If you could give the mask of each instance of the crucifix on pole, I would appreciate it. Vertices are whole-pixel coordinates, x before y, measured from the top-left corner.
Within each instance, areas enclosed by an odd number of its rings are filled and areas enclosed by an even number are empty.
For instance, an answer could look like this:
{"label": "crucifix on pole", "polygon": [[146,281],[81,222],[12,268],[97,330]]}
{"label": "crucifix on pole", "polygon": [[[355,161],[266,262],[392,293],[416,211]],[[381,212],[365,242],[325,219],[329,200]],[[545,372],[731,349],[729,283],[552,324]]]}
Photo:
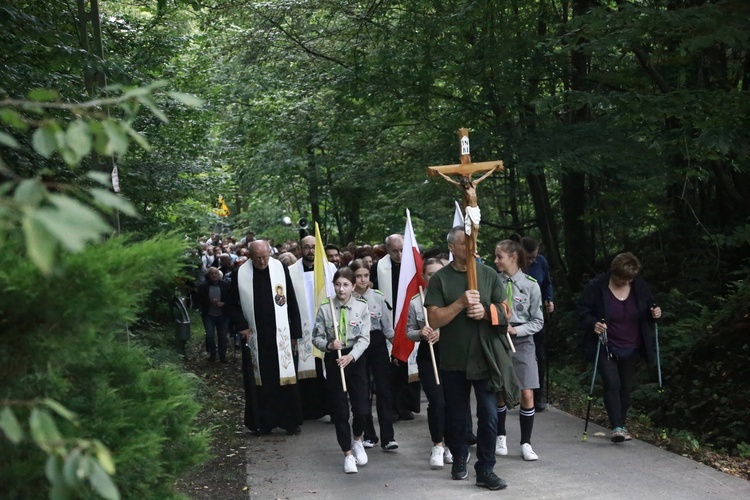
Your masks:
{"label": "crucifix on pole", "polygon": [[[503,161],[494,161],[475,163],[471,162],[468,133],[468,129],[463,128],[459,130],[460,152],[460,164],[427,167],[430,176],[439,175],[462,191],[466,238],[467,274],[468,288],[472,290],[478,290],[475,258],[477,235],[481,218],[477,200],[476,187],[481,181],[488,177],[496,170],[503,170]],[[471,177],[474,172],[487,172],[474,182]],[[449,176],[457,175],[461,178],[457,181]]]}

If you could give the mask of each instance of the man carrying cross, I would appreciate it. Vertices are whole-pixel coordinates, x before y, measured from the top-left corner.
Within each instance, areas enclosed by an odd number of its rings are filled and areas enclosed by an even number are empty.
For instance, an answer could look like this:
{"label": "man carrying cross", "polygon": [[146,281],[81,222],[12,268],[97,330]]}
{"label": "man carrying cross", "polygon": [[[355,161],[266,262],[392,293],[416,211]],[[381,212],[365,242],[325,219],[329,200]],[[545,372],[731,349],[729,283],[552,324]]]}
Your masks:
{"label": "man carrying cross", "polygon": [[[479,220],[475,186],[503,164],[499,162],[471,164],[469,155],[468,132],[463,128],[460,132],[461,142],[461,164],[443,167],[430,167],[430,174],[437,173],[464,190],[463,194],[467,225],[453,227],[447,237],[448,247],[453,255],[453,261],[432,276],[426,293],[425,302],[429,323],[433,329],[441,328],[441,348],[440,375],[445,396],[445,441],[453,455],[452,478],[458,481],[468,478],[467,466],[469,462],[467,417],[470,407],[470,393],[473,386],[477,402],[477,438],[476,485],[493,490],[503,489],[508,485],[494,473],[498,394],[514,405],[520,396],[516,379],[500,325],[507,324],[507,296],[496,271],[474,260]],[[482,170],[490,170],[474,184],[471,180],[471,173]],[[462,175],[461,183],[454,181],[444,173]]]}
{"label": "man carrying cross", "polygon": [[[441,357],[440,376],[445,396],[446,409],[445,426],[445,441],[454,456],[452,479],[461,480],[468,477],[467,464],[469,463],[467,417],[470,404],[469,397],[473,386],[477,402],[477,461],[475,465],[477,476],[476,484],[494,490],[505,488],[507,484],[494,474],[498,392],[491,382],[491,365],[482,346],[482,335],[488,338],[493,335],[491,306],[502,312],[507,305],[507,299],[498,275],[493,269],[481,264],[477,265],[477,289],[467,289],[467,259],[474,259],[467,255],[466,238],[463,226],[455,226],[448,235],[448,246],[454,257],[452,262],[434,274],[427,289],[425,303],[431,328],[441,328]],[[495,361],[502,369],[506,393],[515,379],[507,352]]]}

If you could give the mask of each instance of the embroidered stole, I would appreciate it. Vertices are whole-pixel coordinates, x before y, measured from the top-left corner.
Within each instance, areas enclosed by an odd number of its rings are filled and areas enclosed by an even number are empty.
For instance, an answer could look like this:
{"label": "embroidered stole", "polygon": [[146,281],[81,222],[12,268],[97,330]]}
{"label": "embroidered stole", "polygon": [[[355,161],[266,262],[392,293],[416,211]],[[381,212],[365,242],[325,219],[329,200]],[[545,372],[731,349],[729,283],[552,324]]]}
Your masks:
{"label": "embroidered stole", "polygon": [[[254,268],[251,262],[246,265],[241,266],[237,272],[238,287],[244,316],[252,333],[249,345],[252,355],[252,362],[256,385],[263,385],[258,360],[258,347],[255,305],[254,300],[253,280]],[[276,329],[276,341],[280,376],[279,385],[288,385],[296,383],[296,378],[291,346],[290,326],[288,319],[288,308],[286,302],[274,301],[274,310]],[[287,285],[283,265],[275,259],[269,259],[269,268],[271,287],[266,293],[273,293],[279,284],[285,290]]]}
{"label": "embroidered stole", "polygon": [[298,360],[297,375],[299,379],[316,378],[316,371],[314,353],[314,347],[312,343],[312,332],[314,325],[314,312],[315,307],[313,298],[307,287],[307,280],[312,278],[305,276],[304,268],[301,259],[289,267],[290,276],[293,284],[300,312],[302,328],[302,338],[298,340]]}

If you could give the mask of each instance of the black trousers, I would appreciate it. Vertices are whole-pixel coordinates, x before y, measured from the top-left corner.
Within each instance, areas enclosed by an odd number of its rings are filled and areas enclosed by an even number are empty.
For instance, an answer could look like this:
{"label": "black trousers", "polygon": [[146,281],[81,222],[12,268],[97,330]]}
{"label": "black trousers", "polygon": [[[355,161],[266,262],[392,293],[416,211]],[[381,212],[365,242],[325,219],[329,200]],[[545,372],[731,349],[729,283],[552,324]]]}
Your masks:
{"label": "black trousers", "polygon": [[539,379],[539,388],[534,390],[534,399],[535,405],[541,405],[543,400],[543,391],[545,387],[545,373],[548,360],[547,361],[546,344],[546,324],[544,328],[533,336],[535,347]]}
{"label": "black trousers", "polygon": [[[373,378],[377,395],[376,407],[381,437],[381,445],[385,445],[394,439],[392,391],[390,376],[390,361],[385,337],[381,330],[370,330],[370,343],[360,362],[365,362],[366,372],[366,380]],[[374,442],[377,437],[372,416],[371,394],[368,394],[368,409],[364,437]]]}
{"label": "black trousers", "polygon": [[598,371],[602,379],[604,390],[603,400],[612,428],[624,426],[630,402],[630,395],[633,385],[635,371],[639,356],[638,352],[626,357],[617,357],[608,360],[604,349],[599,352]]}
{"label": "black trousers", "polygon": [[[365,366],[361,359],[351,363],[344,370],[348,393],[343,391],[341,379],[341,371],[336,362],[338,356],[337,352],[327,352],[324,359],[327,375],[326,383],[332,422],[334,423],[337,439],[342,451],[351,451],[352,432],[355,436],[360,436],[364,433],[365,417],[369,411],[369,402],[367,394],[367,382]],[[353,421],[350,428],[349,421],[349,401],[351,405],[351,411],[353,415]],[[348,354],[352,349],[342,350],[342,355]]]}
{"label": "black trousers", "polygon": [[[428,343],[425,341],[420,343],[420,345],[417,356],[417,361],[422,388],[428,400],[427,414],[429,430],[433,444],[443,442],[445,429],[445,400],[442,386],[437,384],[433,367]],[[437,366],[439,366],[439,350],[437,345],[434,345]],[[471,416],[469,412],[468,419],[469,425],[471,425]]]}

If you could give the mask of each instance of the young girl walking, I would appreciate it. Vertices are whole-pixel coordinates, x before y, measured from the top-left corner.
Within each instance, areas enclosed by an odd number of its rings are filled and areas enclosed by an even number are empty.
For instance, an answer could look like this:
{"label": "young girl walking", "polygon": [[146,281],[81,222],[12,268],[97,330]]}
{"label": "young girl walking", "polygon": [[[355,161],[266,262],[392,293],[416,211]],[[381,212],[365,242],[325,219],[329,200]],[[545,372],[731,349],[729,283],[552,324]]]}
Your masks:
{"label": "young girl walking", "polygon": [[[370,315],[366,300],[352,298],[355,280],[354,274],[349,268],[341,268],[334,275],[334,286],[336,297],[322,303],[317,315],[313,337],[313,345],[325,353],[324,360],[327,374],[326,385],[329,404],[338,442],[344,454],[344,472],[349,474],[358,472],[357,465],[366,465],[368,460],[362,441],[366,416],[369,412],[365,366],[361,359],[370,342]],[[351,411],[353,415],[353,423],[349,426],[349,404],[347,396],[351,402]],[[342,368],[344,375],[348,393],[343,391],[342,378]]]}
{"label": "young girl walking", "polygon": [[[539,388],[539,379],[533,335],[542,330],[544,323],[541,292],[536,280],[521,271],[524,263],[524,254],[521,244],[512,240],[504,240],[497,244],[495,255],[495,265],[501,273],[501,281],[506,290],[511,314],[509,321],[508,332],[511,336],[516,352],[512,353],[512,360],[521,390],[520,424],[521,434],[521,453],[525,461],[533,461],[539,458],[530,445],[535,413],[534,389]],[[507,409],[504,401],[498,401],[497,439],[495,453],[500,456],[508,454],[505,425]]]}

